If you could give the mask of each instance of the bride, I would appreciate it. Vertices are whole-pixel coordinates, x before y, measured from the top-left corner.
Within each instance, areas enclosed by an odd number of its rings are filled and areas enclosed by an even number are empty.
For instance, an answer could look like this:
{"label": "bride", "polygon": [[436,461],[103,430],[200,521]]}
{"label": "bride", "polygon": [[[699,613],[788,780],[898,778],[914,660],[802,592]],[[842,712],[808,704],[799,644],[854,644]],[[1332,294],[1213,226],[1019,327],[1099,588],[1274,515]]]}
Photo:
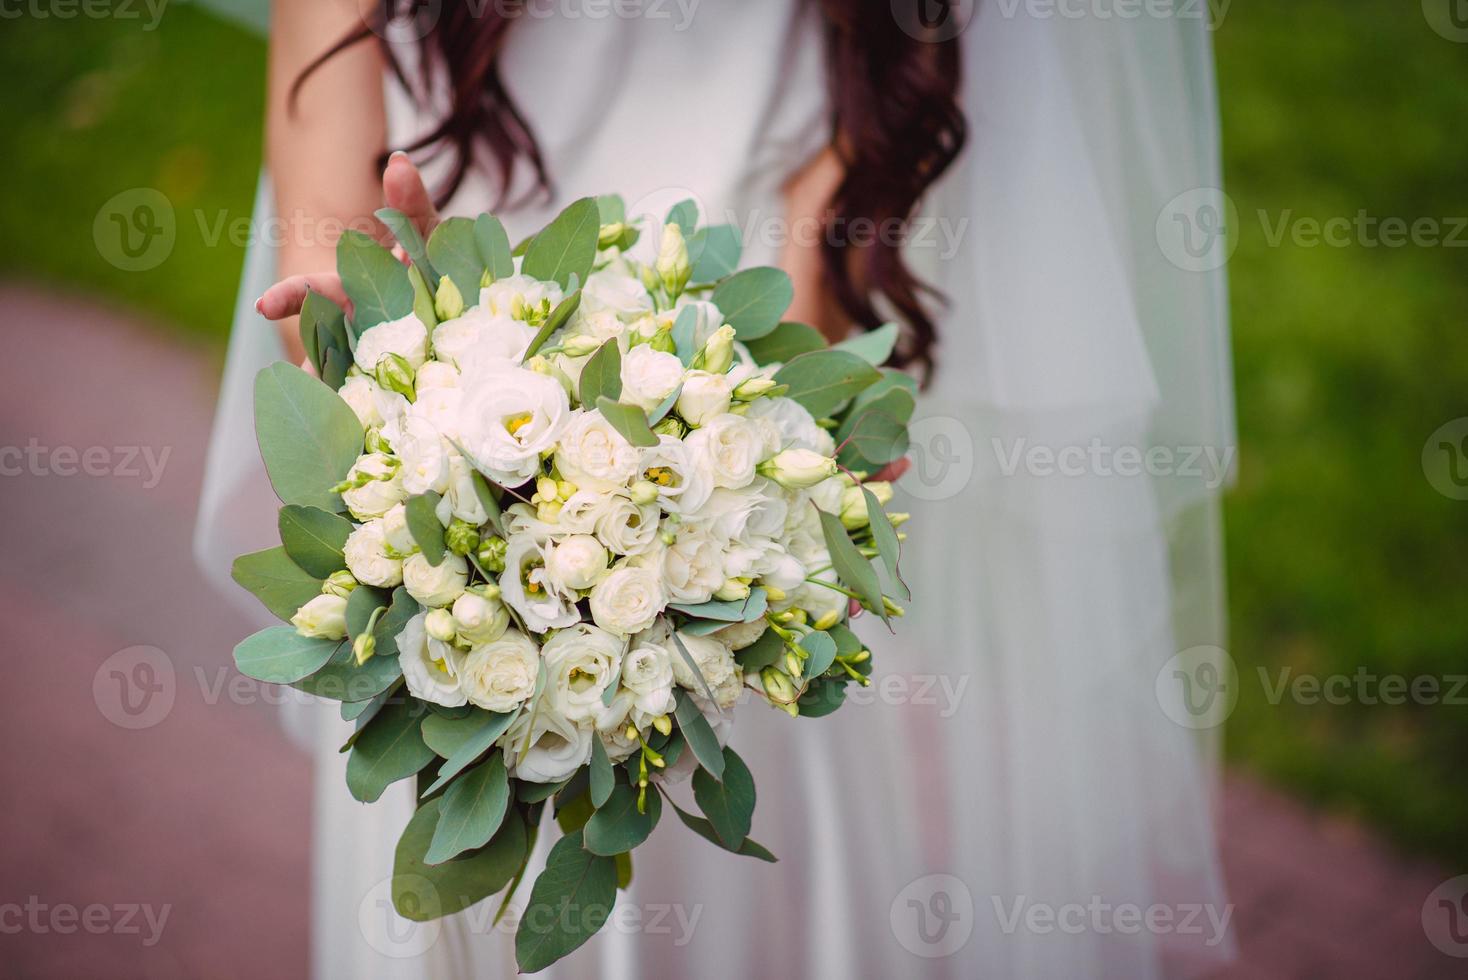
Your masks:
{"label": "bride", "polygon": [[[899,361],[929,380],[914,426],[913,466],[898,488],[913,498],[908,577],[916,597],[896,637],[862,623],[883,677],[846,709],[812,727],[773,712],[731,736],[759,782],[754,836],[782,858],[774,867],[724,854],[674,825],[659,827],[605,931],[552,970],[566,976],[1151,977],[1201,974],[1228,957],[1233,945],[1212,832],[1213,724],[1180,711],[1173,676],[1224,641],[1216,474],[1152,460],[1232,457],[1232,412],[1222,274],[1189,236],[1220,199],[1211,52],[1205,24],[1175,9],[1130,19],[1036,4],[758,0],[501,3],[316,1],[273,4],[267,168],[256,215],[286,232],[249,255],[215,430],[196,549],[212,574],[237,554],[273,544],[274,502],[252,450],[249,393],[254,372],[277,357],[302,358],[292,319],[308,286],[332,295],[335,230],[350,223],[381,233],[370,215],[386,201],[426,228],[444,214],[496,210],[515,236],[541,226],[572,198],[615,190],[651,222],[691,197],[707,222],[739,225],[748,264],[780,264],[797,284],[790,316],[837,337],[893,316],[905,325]],[[494,924],[494,900],[441,922],[413,925],[394,915],[388,895],[393,845],[413,806],[407,786],[366,808],[348,797],[337,748],[350,730],[329,705],[295,712],[318,760],[314,824],[313,972],[318,978],[467,977],[513,972],[513,918]]]}

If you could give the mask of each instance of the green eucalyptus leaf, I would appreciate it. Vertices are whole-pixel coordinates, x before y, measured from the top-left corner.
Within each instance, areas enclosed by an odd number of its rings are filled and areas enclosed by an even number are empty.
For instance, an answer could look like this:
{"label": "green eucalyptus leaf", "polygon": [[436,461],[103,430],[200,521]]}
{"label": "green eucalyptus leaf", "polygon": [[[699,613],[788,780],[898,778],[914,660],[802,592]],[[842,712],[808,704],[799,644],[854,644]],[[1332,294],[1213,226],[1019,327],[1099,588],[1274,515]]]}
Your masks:
{"label": "green eucalyptus leaf", "polygon": [[613,858],[593,854],[584,848],[583,833],[578,831],[561,838],[550,851],[545,868],[533,886],[529,902],[521,917],[515,941],[518,968],[523,974],[536,972],[564,957],[582,945],[600,929],[610,915],[616,896],[617,873]]}
{"label": "green eucalyptus leaf", "polygon": [[608,799],[590,817],[585,826],[585,848],[592,853],[609,857],[630,851],[645,841],[655,827],[661,814],[661,802],[659,794],[655,791],[647,793],[645,811],[640,813],[637,809],[638,791],[630,785],[618,784],[613,786]]}
{"label": "green eucalyptus leaf", "polygon": [[880,366],[889,359],[899,336],[899,325],[894,322],[889,322],[877,328],[857,334],[835,345],[833,349],[845,351],[855,354],[874,366]]}
{"label": "green eucalyptus leaf", "polygon": [[354,527],[352,523],[339,515],[315,507],[290,504],[281,508],[278,517],[278,527],[283,546],[293,562],[314,577],[323,579],[346,567],[343,548]]}
{"label": "green eucalyptus leaf", "polygon": [[479,758],[510,726],[518,713],[513,711],[504,713],[490,713],[483,721],[482,727],[458,746],[450,755],[439,770],[438,777],[422,795],[430,795],[449,782],[452,778]]}
{"label": "green eucalyptus leaf", "polygon": [[793,285],[788,275],[781,270],[770,267],[754,267],[737,272],[720,282],[713,292],[711,299],[719,308],[726,322],[735,328],[737,339],[747,342],[765,336],[775,329],[793,298]]}
{"label": "green eucalyptus leaf", "polygon": [[670,210],[664,224],[674,224],[678,225],[686,240],[696,230],[698,218],[698,210],[696,202],[691,199],[686,199],[674,205]]}
{"label": "green eucalyptus leaf", "polygon": [[412,921],[423,922],[462,911],[503,888],[514,878],[528,856],[528,842],[525,824],[518,812],[511,812],[487,846],[458,858],[436,865],[427,864],[425,858],[441,818],[442,798],[435,798],[418,808],[400,838],[395,853],[392,887],[393,902],[397,912]]}
{"label": "green eucalyptus leaf", "polygon": [[755,642],[735,653],[735,658],[745,673],[756,672],[777,662],[784,652],[784,646],[781,637],[772,630],[767,629]]}
{"label": "green eucalyptus leaf", "polygon": [[596,400],[596,407],[612,426],[633,445],[646,448],[658,445],[658,438],[650,429],[645,412],[638,406],[619,403],[603,396]]}
{"label": "green eucalyptus leaf", "polygon": [[808,679],[818,677],[831,667],[834,662],[838,652],[835,640],[824,631],[814,631],[802,637],[798,644],[809,654],[805,662],[804,677]]}
{"label": "green eucalyptus leaf", "polygon": [[448,759],[481,730],[490,718],[490,712],[475,708],[464,715],[453,716],[431,712],[422,721],[422,733],[425,741],[440,757]]}
{"label": "green eucalyptus leaf", "polygon": [[424,860],[425,864],[438,865],[467,851],[484,846],[496,833],[504,820],[510,797],[510,787],[502,753],[495,753],[482,764],[470,770],[451,783],[442,798],[439,822]]}
{"label": "green eucalyptus leaf", "polygon": [[865,469],[883,466],[905,455],[909,447],[908,426],[900,414],[905,412],[910,418],[913,407],[912,396],[902,389],[892,389],[879,400],[859,410],[853,409],[838,430],[834,440],[841,449],[840,460],[849,469]]}
{"label": "green eucalyptus leaf", "polygon": [[430,257],[422,235],[409,217],[397,209],[385,207],[376,211],[375,215],[392,233],[409,259],[413,262],[428,285],[436,288],[440,275]]}
{"label": "green eucalyptus leaf", "polygon": [[[492,280],[500,280],[514,275],[514,264],[507,234],[501,222],[492,215],[482,214],[474,220],[473,235],[483,267],[489,272]],[[467,300],[470,295],[477,296],[479,291],[479,280],[475,279],[471,293],[463,293]]]}
{"label": "green eucalyptus leaf", "polygon": [[731,274],[737,269],[742,250],[739,231],[735,226],[727,224],[698,228],[686,241],[692,266],[691,282],[698,283],[715,282]]}
{"label": "green eucalyptus leaf", "polygon": [[731,848],[726,845],[708,820],[682,810],[670,798],[668,802],[684,825],[706,839],[722,848],[744,856],[749,856],[772,863],[776,862],[777,858],[763,846],[746,837],[737,848]]}
{"label": "green eucalyptus leaf", "polygon": [[344,509],[340,496],[329,489],[345,477],[363,450],[363,428],[350,407],[330,387],[296,367],[280,361],[261,370],[254,383],[254,413],[257,441],[273,488],[283,503],[313,506],[337,513]]}
{"label": "green eucalyptus leaf", "polygon": [[408,499],[405,506],[405,516],[407,528],[429,564],[435,567],[442,563],[446,551],[444,528],[437,515],[436,510],[442,498],[435,491],[429,491]]}
{"label": "green eucalyptus leaf", "polygon": [[703,767],[695,771],[692,781],[695,800],[726,848],[737,850],[750,831],[756,798],[754,781],[747,766],[732,748],[725,747],[723,751],[724,766],[722,779],[717,779]]}
{"label": "green eucalyptus leaf", "polygon": [[423,704],[413,699],[406,698],[399,702],[389,702],[366,727],[353,745],[346,775],[348,787],[355,799],[364,802],[375,802],[391,783],[415,774],[434,759],[434,753],[423,741],[420,730]]}
{"label": "green eucalyptus leaf", "polygon": [[299,332],[309,359],[320,376],[324,367],[324,351],[338,342],[343,349],[347,346],[344,312],[337,304],[314,290],[308,290],[300,313]]}
{"label": "green eucalyptus leaf", "polygon": [[621,371],[621,357],[618,342],[615,338],[607,341],[591,355],[583,367],[579,379],[579,397],[583,405],[595,405],[601,396],[615,402],[619,398],[622,390]]}
{"label": "green eucalyptus leaf", "polygon": [[581,291],[577,289],[565,297],[555,308],[537,332],[529,345],[521,363],[529,361],[544,345],[552,335],[566,324],[579,306],[581,298]]}
{"label": "green eucalyptus leaf", "polygon": [[680,690],[676,696],[675,720],[699,763],[717,779],[723,778],[724,759],[722,751],[711,727],[690,695]]}
{"label": "green eucalyptus leaf", "polygon": [[688,368],[699,351],[696,345],[696,332],[699,316],[697,308],[690,306],[684,306],[677,315],[671,333],[677,355],[684,366]]}
{"label": "green eucalyptus leaf", "polygon": [[301,636],[292,626],[273,626],[257,632],[239,643],[234,650],[234,659],[237,667],[242,674],[267,683],[287,684],[309,675],[320,669],[341,646],[343,641]]}
{"label": "green eucalyptus leaf", "polygon": [[300,608],[321,593],[322,580],[312,576],[294,563],[283,546],[240,556],[233,562],[231,575],[234,581],[253,594],[277,617],[288,622]]}
{"label": "green eucalyptus leaf", "polygon": [[828,715],[844,704],[846,683],[843,679],[829,678],[821,678],[812,681],[797,701],[800,717],[818,718]]}
{"label": "green eucalyptus leaf", "polygon": [[476,469],[472,472],[471,476],[476,496],[488,515],[488,523],[496,533],[502,533],[502,509],[488,478]]}
{"label": "green eucalyptus leaf", "polygon": [[879,581],[875,570],[868,559],[863,556],[850,538],[838,517],[821,510],[819,514],[826,546],[831,556],[832,564],[840,579],[852,590],[864,599],[867,606],[890,625],[890,620],[885,610]]}
{"label": "green eucalyptus leaf", "polygon": [[911,599],[911,591],[902,578],[899,565],[901,550],[900,541],[887,513],[870,489],[863,486],[863,494],[874,542],[877,547],[881,561],[891,580],[901,588],[904,599]]}
{"label": "green eucalyptus leaf", "polygon": [[451,280],[463,299],[466,306],[477,304],[481,280],[486,267],[477,245],[475,223],[466,218],[455,217],[444,220],[433,231],[427,244],[428,255],[437,271]]}
{"label": "green eucalyptus leaf", "polygon": [[826,349],[828,345],[824,337],[816,328],[803,323],[788,321],[779,324],[772,332],[747,344],[748,348],[756,363],[762,366],[777,363],[783,364],[802,354]]}
{"label": "green eucalyptus leaf", "polygon": [[594,807],[601,808],[610,796],[615,782],[613,770],[604,746],[599,736],[593,736],[592,741],[592,749],[590,767],[590,799]]}
{"label": "green eucalyptus leaf", "polygon": [[391,252],[362,232],[349,229],[342,233],[337,246],[337,265],[343,288],[352,302],[354,324],[358,334],[375,325],[404,317],[412,312],[414,298],[406,267],[393,256]]}
{"label": "green eucalyptus leaf", "polygon": [[606,194],[596,197],[600,225],[607,225],[624,222],[626,218],[625,209],[625,204],[622,197],[616,194]]}
{"label": "green eucalyptus leaf", "polygon": [[389,605],[389,596],[384,590],[359,584],[349,595],[345,615],[348,639],[353,639],[365,632],[372,615],[378,609]]}
{"label": "green eucalyptus leaf", "polygon": [[554,281],[567,289],[572,275],[584,282],[594,263],[600,226],[599,210],[595,198],[578,199],[567,207],[543,230],[536,235],[526,250],[522,266],[522,273],[543,281]]}
{"label": "green eucalyptus leaf", "polygon": [[782,366],[776,373],[774,379],[778,384],[789,385],[787,396],[800,403],[816,418],[828,417],[842,404],[881,378],[879,371],[855,353],[831,349],[801,354]]}
{"label": "green eucalyptus leaf", "polygon": [[744,600],[733,601],[711,600],[703,603],[693,604],[671,603],[669,608],[694,618],[724,621],[726,623],[752,622],[763,617],[767,608],[767,594],[764,588],[754,587]]}

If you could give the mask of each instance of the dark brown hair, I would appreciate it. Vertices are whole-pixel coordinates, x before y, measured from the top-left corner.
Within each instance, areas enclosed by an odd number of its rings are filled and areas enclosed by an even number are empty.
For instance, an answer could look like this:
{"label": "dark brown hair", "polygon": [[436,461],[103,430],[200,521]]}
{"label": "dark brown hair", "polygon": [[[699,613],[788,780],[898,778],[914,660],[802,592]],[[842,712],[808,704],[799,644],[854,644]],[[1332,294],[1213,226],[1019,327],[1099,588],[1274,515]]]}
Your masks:
{"label": "dark brown hair", "polygon": [[[805,0],[818,4],[823,16],[831,122],[831,144],[845,166],[844,176],[825,211],[824,261],[827,286],[852,320],[868,330],[884,322],[877,303],[885,301],[907,326],[894,358],[930,373],[936,330],[924,300],[937,298],[906,266],[899,248],[920,198],[959,154],[967,130],[956,100],[960,66],[958,41],[920,39],[899,26],[893,0]],[[500,56],[525,0],[503,0],[490,4],[453,0],[423,6],[413,0],[380,0],[367,23],[335,44],[297,78],[292,96],[312,73],[335,54],[362,41],[378,39],[393,70],[409,91],[430,91],[439,71],[446,72],[449,106],[436,127],[404,150],[450,154],[447,178],[435,193],[441,203],[451,197],[474,165],[492,165],[504,201],[520,163],[531,167],[537,190],[550,194],[551,178],[530,126],[510,97],[500,73]],[[413,85],[384,39],[393,21],[405,22],[420,39],[421,77]],[[898,230],[857,244],[845,230],[854,227]],[[902,0],[915,8],[922,0]]]}

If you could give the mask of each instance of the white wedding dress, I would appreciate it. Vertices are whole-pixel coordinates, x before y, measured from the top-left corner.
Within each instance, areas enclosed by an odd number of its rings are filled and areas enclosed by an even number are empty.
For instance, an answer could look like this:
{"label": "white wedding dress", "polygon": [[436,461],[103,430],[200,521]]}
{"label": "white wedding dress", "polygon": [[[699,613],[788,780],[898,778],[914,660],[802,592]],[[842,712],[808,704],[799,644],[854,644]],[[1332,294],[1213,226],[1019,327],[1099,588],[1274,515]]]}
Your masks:
{"label": "white wedding dress", "polygon": [[[1160,469],[1128,477],[1100,465],[1062,473],[1022,462],[1035,447],[1208,449],[1228,460],[1234,443],[1224,287],[1219,271],[1188,271],[1169,261],[1164,208],[1185,191],[1208,198],[1219,185],[1211,49],[1203,23],[1183,17],[1110,20],[1028,16],[1023,5],[983,4],[963,34],[970,147],[929,199],[909,257],[948,296],[935,383],[919,402],[913,468],[903,484],[913,516],[904,564],[915,597],[894,638],[874,621],[857,624],[875,652],[879,683],[826,720],[799,720],[750,704],[740,709],[731,741],[754,771],[759,796],[753,836],[781,858],[774,866],[723,853],[667,818],[635,857],[635,879],[604,931],[549,972],[552,976],[1142,978],[1199,974],[1230,955],[1233,938],[1210,927],[1132,929],[1094,906],[1225,910],[1210,807],[1216,752],[1168,717],[1158,671],[1181,649],[1224,643],[1216,473]],[[705,0],[682,32],[675,19],[526,18],[512,30],[502,72],[540,140],[557,193],[548,205],[502,213],[514,238],[537,228],[573,197],[619,190],[637,215],[695,197],[706,219],[746,229],[745,262],[774,263],[782,239],[780,183],[828,139],[820,30],[812,10],[792,0]],[[337,749],[349,730],[332,705],[312,705],[292,718],[316,754],[313,970],[318,979],[489,977],[514,973],[511,930],[490,925],[496,900],[442,922],[413,926],[390,911],[391,850],[413,806],[407,784],[370,807],[349,798]],[[250,306],[273,275],[271,255],[259,246],[248,257],[201,512],[198,551],[207,571],[223,579],[233,555],[274,544],[274,502],[254,452],[249,403],[252,374],[279,354],[273,330]],[[396,146],[425,124],[404,94],[390,86],[390,128]],[[475,214],[493,200],[488,184],[468,182],[449,210]],[[1059,912],[1065,925],[1046,928],[1031,908]]]}

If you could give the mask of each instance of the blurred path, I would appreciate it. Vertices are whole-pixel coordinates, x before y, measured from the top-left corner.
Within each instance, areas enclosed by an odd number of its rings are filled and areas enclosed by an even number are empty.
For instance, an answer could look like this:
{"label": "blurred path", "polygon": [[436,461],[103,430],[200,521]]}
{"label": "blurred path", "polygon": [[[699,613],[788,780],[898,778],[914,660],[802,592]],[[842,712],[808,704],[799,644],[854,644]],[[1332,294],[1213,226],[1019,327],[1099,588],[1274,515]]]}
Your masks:
{"label": "blurred path", "polygon": [[[7,344],[0,389],[0,452],[6,452],[0,490],[6,557],[0,568],[0,606],[8,698],[0,716],[0,807],[5,835],[0,847],[0,977],[294,978],[307,975],[309,775],[306,759],[288,744],[259,688],[241,683],[230,667],[230,647],[252,627],[203,582],[188,551],[217,373],[204,355],[167,342],[138,323],[101,308],[16,286],[0,286]],[[1223,849],[1243,959],[1222,975],[1229,978],[1428,978],[1464,975],[1466,961],[1450,959],[1428,943],[1421,920],[1423,902],[1448,873],[1400,858],[1359,828],[1318,815],[1236,773],[1227,779]],[[27,919],[18,935],[2,909],[13,903]]]}

